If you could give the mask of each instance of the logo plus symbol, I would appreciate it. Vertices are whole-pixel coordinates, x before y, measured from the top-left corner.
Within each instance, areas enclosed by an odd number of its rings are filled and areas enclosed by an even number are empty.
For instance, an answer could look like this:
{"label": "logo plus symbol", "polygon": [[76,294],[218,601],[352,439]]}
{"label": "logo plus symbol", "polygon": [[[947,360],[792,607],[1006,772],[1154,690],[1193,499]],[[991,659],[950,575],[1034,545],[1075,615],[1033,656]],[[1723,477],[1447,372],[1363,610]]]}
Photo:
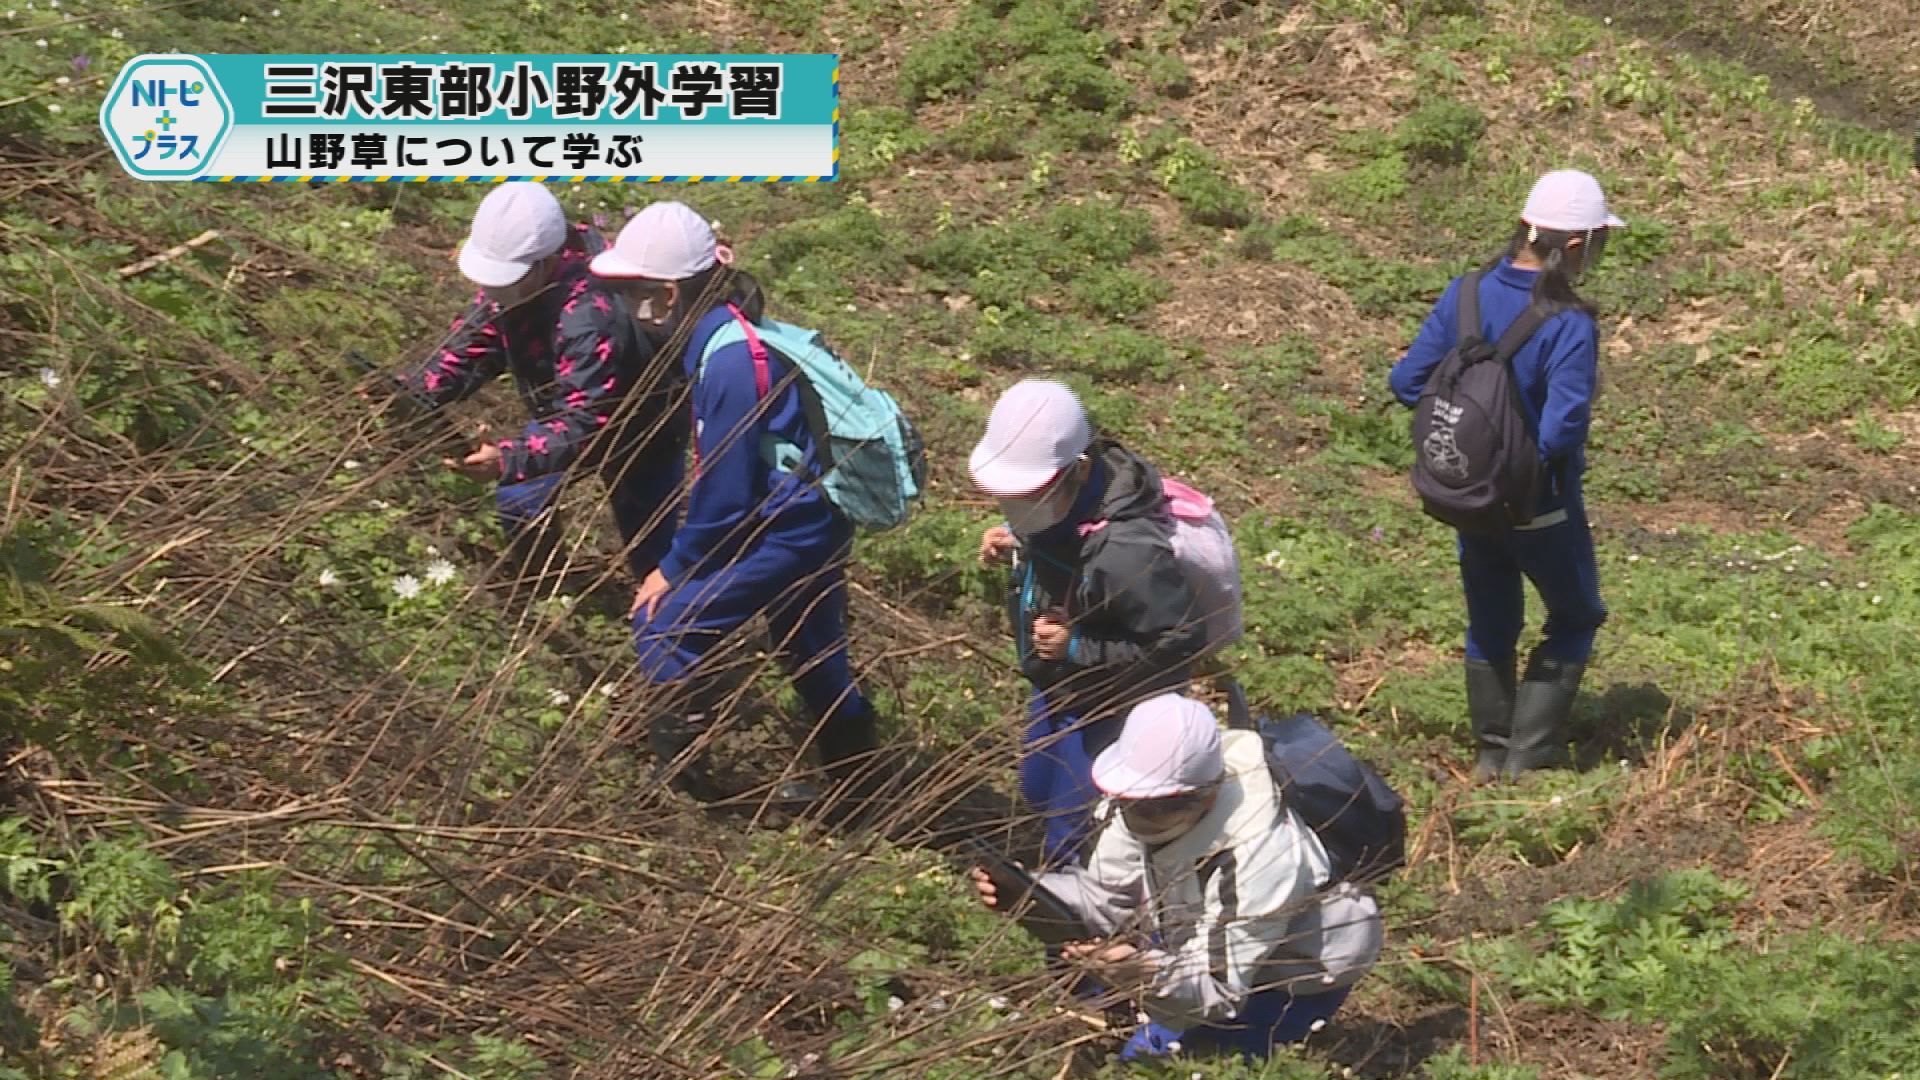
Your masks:
{"label": "logo plus symbol", "polygon": [[173,125],[179,122],[178,118],[172,116],[170,110],[163,110],[162,114],[155,122],[161,126],[163,130],[170,130]]}

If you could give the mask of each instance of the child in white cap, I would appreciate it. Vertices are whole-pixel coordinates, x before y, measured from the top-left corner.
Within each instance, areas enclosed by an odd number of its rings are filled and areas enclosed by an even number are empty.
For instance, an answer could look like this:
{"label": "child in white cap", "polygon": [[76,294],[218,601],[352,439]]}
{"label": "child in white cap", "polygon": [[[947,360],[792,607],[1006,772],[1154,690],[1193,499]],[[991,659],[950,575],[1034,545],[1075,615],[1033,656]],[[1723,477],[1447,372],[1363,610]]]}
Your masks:
{"label": "child in white cap", "polygon": [[688,423],[674,405],[682,385],[676,368],[656,361],[656,342],[629,315],[619,297],[588,274],[588,260],[606,247],[602,235],[589,224],[570,224],[558,200],[538,182],[507,182],[497,186],[481,201],[457,260],[459,269],[479,290],[432,358],[401,377],[414,399],[438,408],[467,398],[502,372],[510,372],[533,418],[519,435],[484,443],[451,467],[480,480],[496,481],[496,506],[521,571],[543,572],[552,560],[556,528],[541,521],[575,463],[594,468],[603,476],[635,579],[645,578],[665,552],[673,531],[672,496],[680,483]]}
{"label": "child in white cap", "polygon": [[1020,769],[1023,796],[1046,816],[1045,858],[1049,865],[1076,857],[1090,824],[1090,810],[1098,798],[1090,777],[1091,759],[1116,737],[1126,708],[1144,698],[1187,684],[1194,660],[1206,647],[1206,631],[1193,591],[1173,552],[1171,521],[1160,475],[1149,462],[1095,431],[1072,390],[1059,382],[1031,378],[1015,384],[997,402],[968,463],[974,484],[996,499],[1008,523],[986,529],[980,558],[989,565],[1019,559],[1013,575],[1012,613],[1021,666],[1034,688]]}
{"label": "child in white cap", "polygon": [[[1598,182],[1587,173],[1561,169],[1538,178],[1506,250],[1482,275],[1477,296],[1486,341],[1495,341],[1532,305],[1549,305],[1549,316],[1511,358],[1511,367],[1546,475],[1532,521],[1497,535],[1460,535],[1459,554],[1468,614],[1465,672],[1470,726],[1478,749],[1473,772],[1478,782],[1566,763],[1568,717],[1598,630],[1606,618],[1581,486],[1592,401],[1597,388],[1597,311],[1572,288],[1595,264],[1611,231],[1625,226],[1609,209]],[[1409,408],[1417,404],[1430,376],[1455,344],[1460,279],[1456,280],[1441,297],[1409,350],[1390,372],[1393,392]],[[1523,579],[1532,581],[1547,609],[1543,641],[1532,652],[1523,678],[1517,678],[1517,646],[1523,620]]]}
{"label": "child in white cap", "polygon": [[[850,555],[852,528],[813,481],[819,453],[791,365],[771,350],[760,363],[745,339],[708,348],[721,329],[752,325],[762,315],[760,291],[749,275],[733,270],[731,251],[720,245],[708,221],[683,203],[663,202],[646,207],[592,263],[592,273],[626,296],[636,318],[667,336],[665,348],[691,385],[695,462],[684,518],[667,553],[636,594],[632,625],[642,673],[655,684],[682,691],[649,725],[648,741],[664,766],[661,775],[697,798],[719,797],[697,744],[712,725],[720,685],[703,661],[723,639],[761,613],[818,727],[817,746],[830,773],[841,776],[855,757],[876,748],[874,712],[854,681],[846,643],[844,566]],[[800,460],[774,463],[762,448],[780,443],[799,449]],[[811,789],[794,786],[788,794],[804,799]]]}
{"label": "child in white cap", "polygon": [[[1131,991],[1151,1021],[1136,1031],[1123,1057],[1157,1056],[1177,1047],[1186,1052],[1226,1051],[1265,1057],[1274,1046],[1302,1040],[1332,1017],[1381,952],[1383,933],[1377,904],[1364,890],[1333,882],[1333,867],[1318,837],[1283,800],[1267,764],[1265,743],[1256,731],[1221,731],[1210,709],[1194,699],[1168,693],[1133,707],[1118,740],[1095,759],[1091,773],[1105,800],[1086,865],[1038,876],[1040,884],[1067,903],[1101,940],[1066,946],[1066,956],[1089,965],[1103,985]],[[971,876],[985,904],[998,907],[997,891],[983,870]]]}

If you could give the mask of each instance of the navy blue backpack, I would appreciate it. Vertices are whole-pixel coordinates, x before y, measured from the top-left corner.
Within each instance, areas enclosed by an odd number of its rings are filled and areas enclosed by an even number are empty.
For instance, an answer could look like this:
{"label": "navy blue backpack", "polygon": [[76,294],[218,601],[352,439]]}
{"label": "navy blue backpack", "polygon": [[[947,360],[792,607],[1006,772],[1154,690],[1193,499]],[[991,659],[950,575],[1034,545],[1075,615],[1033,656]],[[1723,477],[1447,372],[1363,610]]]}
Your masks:
{"label": "navy blue backpack", "polygon": [[1406,820],[1404,799],[1375,770],[1352,755],[1329,729],[1311,714],[1302,712],[1285,719],[1263,718],[1256,727],[1265,744],[1268,766],[1285,801],[1320,838],[1332,864],[1333,884],[1348,882],[1367,886],[1383,880],[1406,862]]}

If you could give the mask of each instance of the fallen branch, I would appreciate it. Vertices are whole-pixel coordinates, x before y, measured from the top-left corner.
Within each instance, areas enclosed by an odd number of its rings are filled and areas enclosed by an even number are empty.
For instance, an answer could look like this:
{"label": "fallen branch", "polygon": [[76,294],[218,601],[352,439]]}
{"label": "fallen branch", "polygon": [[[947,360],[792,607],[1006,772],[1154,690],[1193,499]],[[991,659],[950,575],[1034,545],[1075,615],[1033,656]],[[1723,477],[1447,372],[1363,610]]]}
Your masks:
{"label": "fallen branch", "polygon": [[208,229],[190,240],[133,264],[119,268],[117,272],[121,278],[128,278],[145,272],[179,257],[218,238],[221,234],[218,230]]}

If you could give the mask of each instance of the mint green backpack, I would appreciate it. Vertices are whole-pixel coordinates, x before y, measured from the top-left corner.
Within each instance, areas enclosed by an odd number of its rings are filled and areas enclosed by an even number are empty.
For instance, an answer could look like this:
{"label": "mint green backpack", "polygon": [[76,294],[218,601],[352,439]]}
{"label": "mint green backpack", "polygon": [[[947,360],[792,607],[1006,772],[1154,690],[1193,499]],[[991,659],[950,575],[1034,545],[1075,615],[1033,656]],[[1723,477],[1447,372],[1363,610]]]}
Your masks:
{"label": "mint green backpack", "polygon": [[[927,473],[924,443],[891,395],[867,384],[860,375],[827,347],[819,333],[764,317],[756,326],[736,307],[729,305],[735,321],[711,334],[700,362],[702,369],[718,348],[745,341],[753,358],[757,393],[764,398],[770,390],[769,350],[777,351],[794,369],[808,423],[822,459],[821,486],[829,501],[856,526],[876,532],[902,525],[925,486]],[[793,443],[768,437],[763,440],[761,455],[772,467],[789,472],[799,468],[804,455]]]}

